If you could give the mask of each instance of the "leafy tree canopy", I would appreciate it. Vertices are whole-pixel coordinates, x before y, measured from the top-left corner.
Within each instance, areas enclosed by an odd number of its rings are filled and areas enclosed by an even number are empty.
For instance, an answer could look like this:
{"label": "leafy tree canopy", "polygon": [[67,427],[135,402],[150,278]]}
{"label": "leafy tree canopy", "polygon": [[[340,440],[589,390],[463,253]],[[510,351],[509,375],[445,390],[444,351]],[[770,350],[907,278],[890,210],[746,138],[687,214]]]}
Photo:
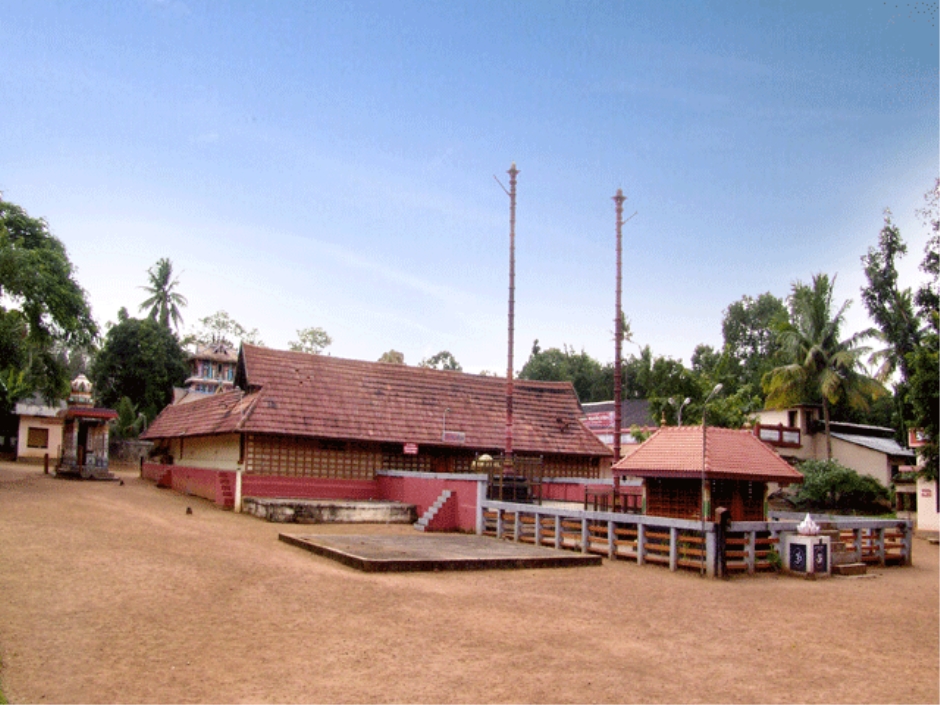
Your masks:
{"label": "leafy tree canopy", "polygon": [[91,377],[99,403],[113,407],[125,396],[151,421],[172,399],[174,386],[182,386],[188,375],[187,356],[170,330],[151,318],[137,319],[128,316],[126,310],[119,313],[119,323],[110,328],[91,368]]}
{"label": "leafy tree canopy", "polygon": [[392,364],[405,364],[404,354],[399,351],[391,349],[382,354],[378,361]]}
{"label": "leafy tree canopy", "polygon": [[570,347],[564,344],[563,349],[551,348],[543,351],[535,339],[530,357],[517,376],[521,379],[547,381],[571,381],[582,403],[601,401],[612,398],[612,391],[608,394],[601,364],[584,352],[577,353]]}
{"label": "leafy tree canopy", "polygon": [[434,355],[424,359],[419,363],[419,367],[431,368],[436,369],[443,370],[462,371],[462,367],[460,364],[449,351],[443,350]]}
{"label": "leafy tree canopy", "polygon": [[198,320],[199,328],[193,333],[185,337],[181,343],[185,346],[193,344],[206,345],[218,342],[223,342],[236,346],[243,344],[263,346],[264,342],[261,339],[257,329],[247,330],[237,321],[230,317],[226,311],[221,310],[211,315]]}
{"label": "leafy tree canopy", "polygon": [[736,385],[750,383],[755,389],[759,388],[762,376],[773,367],[772,360],[779,347],[775,327],[787,319],[787,310],[783,301],[769,293],[760,294],[756,299],[746,295],[728,306],[724,313],[722,328],[725,352],[728,358],[728,374],[736,378]]}
{"label": "leafy tree canopy", "polygon": [[898,277],[895,261],[907,253],[907,248],[896,225],[892,222],[890,210],[886,210],[877,248],[871,247],[862,259],[868,286],[861,289],[862,299],[878,330],[871,333],[885,343],[886,347],[872,355],[873,361],[881,364],[876,376],[884,383],[896,369],[900,369],[903,383],[909,379],[910,372],[906,358],[920,343],[922,326],[915,313],[912,290],[898,288]]}
{"label": "leafy tree canopy", "polygon": [[858,474],[855,470],[848,468],[833,460],[807,460],[800,464],[799,469],[804,476],[804,482],[799,486],[795,499],[797,505],[803,509],[829,510],[843,512],[878,513],[889,509],[889,490],[872,477]]}
{"label": "leafy tree canopy", "polygon": [[289,349],[293,351],[302,352],[313,354],[319,354],[332,343],[332,339],[323,328],[316,327],[301,329],[297,331],[298,340],[289,342]]}
{"label": "leafy tree canopy", "polygon": [[5,304],[0,306],[0,371],[8,381],[15,378],[22,382],[7,387],[2,402],[7,405],[38,389],[49,399],[60,397],[68,391],[68,369],[60,353],[65,349],[90,348],[98,334],[84,291],[76,281],[73,268],[63,244],[50,231],[45,220],[32,218],[19,206],[0,199],[0,299]]}

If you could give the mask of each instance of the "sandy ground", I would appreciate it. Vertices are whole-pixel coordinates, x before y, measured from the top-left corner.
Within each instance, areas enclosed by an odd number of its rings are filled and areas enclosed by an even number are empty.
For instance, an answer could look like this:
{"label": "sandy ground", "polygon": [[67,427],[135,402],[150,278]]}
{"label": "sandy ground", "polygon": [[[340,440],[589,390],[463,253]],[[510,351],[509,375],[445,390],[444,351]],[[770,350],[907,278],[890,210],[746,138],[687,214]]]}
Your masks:
{"label": "sandy ground", "polygon": [[[606,561],[602,567],[462,573],[364,574],[275,540],[282,526],[220,510],[206,502],[155,488],[131,471],[120,473],[126,484],[55,480],[33,466],[0,465],[0,682],[10,702],[939,702],[938,547],[915,539],[913,568],[874,569],[868,577],[811,581],[774,575],[718,581],[656,567]],[[303,532],[350,533],[349,527],[304,526]],[[360,532],[413,533],[412,528],[376,526]]]}

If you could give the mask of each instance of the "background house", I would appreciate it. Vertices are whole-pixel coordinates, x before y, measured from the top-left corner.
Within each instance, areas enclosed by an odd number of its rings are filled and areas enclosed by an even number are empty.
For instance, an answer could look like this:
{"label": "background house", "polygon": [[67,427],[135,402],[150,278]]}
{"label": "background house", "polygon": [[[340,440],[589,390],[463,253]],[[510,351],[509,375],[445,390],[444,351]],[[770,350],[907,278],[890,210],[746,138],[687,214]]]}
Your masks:
{"label": "background house", "polygon": [[[894,439],[895,431],[889,428],[832,421],[830,425],[833,459],[863,475],[869,475],[888,487],[904,465],[912,465],[915,461],[915,452],[902,446]],[[824,425],[821,419],[821,407],[813,405],[801,405],[790,409],[761,411],[754,432],[760,439],[771,446],[784,458],[792,462],[812,459],[823,460],[827,458],[826,439]]]}
{"label": "background house", "polygon": [[190,402],[202,397],[224,391],[231,391],[234,387],[234,381],[238,358],[238,351],[226,341],[215,341],[209,345],[198,344],[195,352],[189,357],[190,375],[186,380],[183,388],[174,390],[174,403]]}
{"label": "background house", "polygon": [[16,459],[29,462],[42,462],[46,455],[54,461],[61,453],[63,434],[63,419],[61,415],[66,408],[66,402],[62,400],[50,406],[38,393],[17,403],[14,410],[19,419],[16,440]]}

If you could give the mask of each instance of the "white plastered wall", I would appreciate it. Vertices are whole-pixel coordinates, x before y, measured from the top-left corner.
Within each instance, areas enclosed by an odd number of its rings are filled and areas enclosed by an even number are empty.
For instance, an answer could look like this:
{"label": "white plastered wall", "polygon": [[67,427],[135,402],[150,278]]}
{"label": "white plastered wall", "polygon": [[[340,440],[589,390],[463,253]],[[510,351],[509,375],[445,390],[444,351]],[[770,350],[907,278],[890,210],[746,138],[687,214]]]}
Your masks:
{"label": "white plastered wall", "polygon": [[[24,415],[20,416],[17,446],[17,458],[24,460],[42,460],[47,453],[51,461],[55,462],[58,458],[61,451],[63,428],[62,420],[54,417],[32,416]],[[29,428],[43,428],[48,430],[48,442],[46,448],[30,448],[28,444]]]}
{"label": "white plastered wall", "polygon": [[240,444],[238,434],[225,434],[227,435],[187,437],[183,439],[174,439],[171,446],[175,464],[187,466],[225,470],[237,470],[239,466]]}
{"label": "white plastered wall", "polygon": [[922,531],[940,531],[940,514],[937,510],[937,497],[938,485],[936,481],[927,481],[923,479],[917,479],[917,530]]}

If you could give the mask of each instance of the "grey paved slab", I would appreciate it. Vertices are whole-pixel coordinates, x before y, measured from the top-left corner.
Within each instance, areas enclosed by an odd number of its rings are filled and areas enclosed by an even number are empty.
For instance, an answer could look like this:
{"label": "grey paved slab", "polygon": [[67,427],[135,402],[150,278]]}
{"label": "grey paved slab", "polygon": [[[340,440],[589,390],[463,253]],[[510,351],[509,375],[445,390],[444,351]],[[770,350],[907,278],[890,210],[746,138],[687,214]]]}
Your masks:
{"label": "grey paved slab", "polygon": [[542,568],[600,565],[603,559],[598,555],[576,553],[472,535],[454,534],[418,534],[414,536],[338,535],[309,535],[280,533],[280,540],[367,572],[425,571]]}

